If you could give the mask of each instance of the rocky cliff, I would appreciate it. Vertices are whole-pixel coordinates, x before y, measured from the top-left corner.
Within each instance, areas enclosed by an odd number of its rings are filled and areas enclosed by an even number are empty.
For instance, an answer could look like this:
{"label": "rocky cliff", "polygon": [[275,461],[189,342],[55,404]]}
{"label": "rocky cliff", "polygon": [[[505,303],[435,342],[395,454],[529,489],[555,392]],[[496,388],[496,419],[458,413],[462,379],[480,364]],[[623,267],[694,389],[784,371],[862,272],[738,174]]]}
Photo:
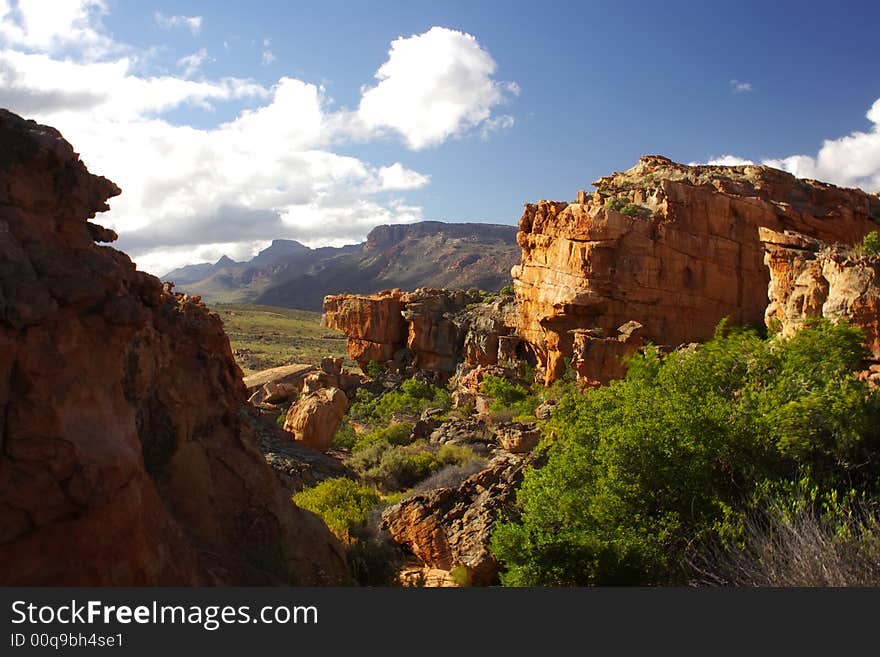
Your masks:
{"label": "rocky cliff", "polygon": [[338,544],[318,517],[292,506],[261,455],[246,404],[246,391],[218,317],[208,312],[199,299],[177,294],[154,277],[137,271],[125,254],[95,242],[115,240],[113,232],[89,222],[120,190],[107,179],[91,175],[59,132],[0,110],[0,447],[0,585],[185,585],[296,582],[302,585],[345,582],[345,564]]}
{"label": "rocky cliff", "polygon": [[[532,346],[549,383],[562,373],[564,357],[575,355],[576,330],[591,331],[591,337],[619,342],[629,321],[641,323],[640,339],[670,345],[708,339],[719,320],[728,316],[733,324],[759,324],[763,321],[769,277],[757,228],[792,230],[827,241],[853,244],[880,224],[880,196],[796,177],[764,166],[684,166],[659,156],[645,156],[630,170],[599,179],[594,194],[580,193],[576,203],[545,201],[526,205],[519,224],[518,242],[522,249],[522,261],[512,271],[519,310],[518,333]],[[590,372],[599,381],[611,377],[601,369]]]}
{"label": "rocky cliff", "polygon": [[880,360],[880,257],[859,255],[854,249],[829,244],[789,231],[782,233],[762,228],[759,236],[766,249],[765,261],[770,272],[769,301],[764,318],[769,328],[780,331],[784,335],[791,335],[809,320],[815,318],[844,319],[864,332],[866,346],[875,360]]}
{"label": "rocky cliff", "polygon": [[499,297],[485,303],[481,294],[475,292],[421,288],[410,293],[398,289],[385,291],[372,295],[330,295],[324,299],[324,322],[326,326],[340,330],[348,336],[348,354],[364,368],[371,360],[382,364],[389,363],[398,368],[409,366],[444,376],[452,374],[460,361],[474,365],[498,363],[499,355],[504,356],[505,337],[512,332],[514,307],[511,298]]}

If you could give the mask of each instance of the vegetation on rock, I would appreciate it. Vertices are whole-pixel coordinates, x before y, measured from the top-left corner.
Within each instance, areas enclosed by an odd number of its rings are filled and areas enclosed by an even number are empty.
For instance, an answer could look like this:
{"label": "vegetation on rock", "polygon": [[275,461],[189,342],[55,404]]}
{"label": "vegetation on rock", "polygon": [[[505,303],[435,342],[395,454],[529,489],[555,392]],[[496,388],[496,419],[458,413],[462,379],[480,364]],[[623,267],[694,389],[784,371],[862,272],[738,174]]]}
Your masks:
{"label": "vegetation on rock", "polygon": [[493,534],[492,549],[506,568],[502,581],[508,585],[683,584],[692,579],[694,557],[709,546],[742,547],[749,517],[772,508],[793,508],[808,490],[810,508],[834,526],[840,526],[840,500],[875,496],[880,486],[880,395],[853,375],[864,354],[858,330],[821,321],[787,339],[761,339],[753,330],[728,330],[722,321],[714,338],[697,349],[677,351],[662,359],[654,348],[632,359],[627,379],[580,394],[567,393],[546,425],[548,464],[528,473],[518,496],[521,518],[500,525]]}

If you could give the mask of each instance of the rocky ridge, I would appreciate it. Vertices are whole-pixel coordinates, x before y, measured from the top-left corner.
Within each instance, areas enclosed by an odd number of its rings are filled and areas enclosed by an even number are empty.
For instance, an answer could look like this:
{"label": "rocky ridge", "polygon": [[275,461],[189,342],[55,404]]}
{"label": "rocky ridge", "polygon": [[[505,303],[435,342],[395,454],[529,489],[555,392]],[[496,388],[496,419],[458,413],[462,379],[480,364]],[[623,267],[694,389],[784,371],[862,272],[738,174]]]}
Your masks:
{"label": "rocky ridge", "polygon": [[340,330],[348,336],[348,353],[363,369],[372,361],[398,369],[410,366],[448,378],[462,361],[472,365],[493,364],[510,357],[510,335],[513,325],[508,316],[514,309],[510,297],[499,297],[485,303],[483,294],[461,290],[444,290],[421,288],[411,292],[388,290],[372,295],[329,295],[324,299],[324,322],[326,326]]}
{"label": "rocky ridge", "polygon": [[763,320],[769,274],[763,263],[763,250],[757,229],[792,230],[826,241],[853,244],[880,225],[880,197],[855,189],[844,189],[816,181],[798,179],[785,172],[762,166],[685,166],[660,156],[644,156],[632,169],[597,180],[594,194],[580,193],[576,202],[543,201],[526,205],[519,223],[518,242],[522,248],[522,262],[511,270],[518,304],[517,334],[531,345],[549,384],[563,372],[563,358],[573,356],[576,330],[591,330],[609,336],[632,320],[642,325],[641,338],[658,344],[675,345],[708,339],[719,320],[727,316],[733,324],[759,325]]}
{"label": "rocky ridge", "polygon": [[248,262],[235,262],[225,257],[213,264],[192,265],[166,273],[162,279],[174,281],[179,289],[202,296],[209,303],[254,303],[319,311],[324,295],[345,290],[352,293],[367,294],[390,288],[438,287],[467,289],[473,287],[493,291],[508,283],[510,267],[519,259],[515,225],[463,224],[426,221],[410,224],[378,226],[370,232],[364,243],[337,248],[329,247],[311,249],[293,240],[277,240]]}

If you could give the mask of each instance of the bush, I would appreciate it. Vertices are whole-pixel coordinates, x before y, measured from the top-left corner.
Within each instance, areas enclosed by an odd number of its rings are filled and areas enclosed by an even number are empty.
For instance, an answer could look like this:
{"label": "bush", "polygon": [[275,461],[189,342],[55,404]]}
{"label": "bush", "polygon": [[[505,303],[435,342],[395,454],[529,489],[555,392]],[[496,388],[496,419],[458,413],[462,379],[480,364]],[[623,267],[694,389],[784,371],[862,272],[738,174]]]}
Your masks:
{"label": "bush", "polygon": [[624,197],[620,196],[616,196],[607,200],[605,206],[610,209],[618,212],[628,204],[628,200]]}
{"label": "bush", "polygon": [[440,407],[448,410],[451,406],[451,396],[449,392],[441,388],[415,378],[411,378],[403,382],[399,389],[385,394],[379,398],[374,407],[372,415],[373,420],[387,424],[394,413],[416,416],[429,407]]}
{"label": "bush", "polygon": [[655,349],[631,360],[626,380],[579,394],[566,394],[544,429],[553,435],[545,468],[528,471],[519,493],[520,521],[500,523],[492,538],[492,550],[506,569],[502,581],[511,585],[682,584],[691,576],[685,560],[686,546],[717,540],[731,544],[743,536],[744,519],[757,508],[756,490],[784,489],[787,482],[805,481],[822,494],[844,496],[852,489],[877,493],[880,470],[880,394],[852,376],[863,355],[859,331],[821,321],[786,340],[763,340],[751,330],[728,331],[722,323],[713,339],[697,350],[676,352],[661,360]]}
{"label": "bush", "polygon": [[427,478],[439,469],[451,465],[464,465],[478,459],[470,448],[446,445],[435,448],[423,440],[408,446],[393,446],[386,442],[374,444],[363,450],[355,453],[349,464],[362,478],[386,492],[402,491],[410,488]]}
{"label": "bush", "polygon": [[456,488],[462,484],[468,477],[482,470],[485,466],[485,461],[475,456],[474,458],[462,464],[451,464],[443,467],[424,480],[419,483],[414,487],[413,492],[425,492],[440,488]]}
{"label": "bush", "polygon": [[381,495],[373,488],[365,486],[347,478],[327,479],[314,487],[306,489],[293,495],[292,500],[299,506],[315,513],[322,517],[327,525],[341,540],[349,541],[351,532],[364,525],[368,520],[371,510],[381,502]]}
{"label": "bush", "polygon": [[375,360],[370,360],[364,369],[364,373],[371,378],[376,378],[380,376],[386,369]]}
{"label": "bush", "polygon": [[647,209],[642,206],[637,204],[625,204],[620,210],[621,214],[629,216],[637,216],[644,213]]}
{"label": "bush", "polygon": [[502,418],[511,419],[516,416],[533,416],[535,409],[539,403],[538,397],[531,395],[526,388],[519,384],[515,384],[503,378],[490,375],[484,377],[480,386],[480,393],[495,398],[490,407],[493,419],[498,420]]}
{"label": "bush", "polygon": [[354,453],[360,452],[373,445],[385,443],[391,446],[397,446],[406,445],[412,442],[412,437],[413,425],[408,423],[400,423],[384,427],[376,428],[366,433],[356,437],[355,442],[352,449]]}
{"label": "bush", "polygon": [[880,256],[880,233],[877,231],[870,231],[864,238],[861,245],[861,251],[863,255],[870,256]]}
{"label": "bush", "polygon": [[505,297],[513,297],[515,294],[515,289],[513,285],[504,285],[499,291],[499,295]]}
{"label": "bush", "polygon": [[375,409],[378,402],[378,397],[364,388],[358,388],[355,394],[355,398],[347,412],[348,416],[360,422],[369,422],[375,419]]}
{"label": "bush", "polygon": [[352,449],[357,441],[358,436],[350,422],[343,420],[333,438],[332,446],[338,449]]}

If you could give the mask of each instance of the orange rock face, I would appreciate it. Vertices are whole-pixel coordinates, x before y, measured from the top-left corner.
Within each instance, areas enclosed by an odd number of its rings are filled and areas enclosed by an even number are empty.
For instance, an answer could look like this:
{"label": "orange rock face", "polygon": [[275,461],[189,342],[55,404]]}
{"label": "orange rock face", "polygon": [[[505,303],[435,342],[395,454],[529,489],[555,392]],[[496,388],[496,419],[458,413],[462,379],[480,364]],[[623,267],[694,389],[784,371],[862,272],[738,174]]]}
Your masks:
{"label": "orange rock face", "polygon": [[[0,110],[0,496],[0,585],[178,585],[268,583],[291,577],[301,584],[342,583],[347,579],[339,545],[317,517],[291,505],[260,453],[246,404],[246,390],[218,316],[210,313],[198,299],[175,294],[156,278],[136,270],[126,254],[93,241],[114,239],[113,232],[87,222],[120,190],[108,180],[90,174],[58,132]],[[259,568],[272,560],[271,574]]]}
{"label": "orange rock face", "polygon": [[[828,241],[854,243],[880,224],[880,196],[812,181],[800,180],[784,172],[761,166],[684,166],[659,156],[644,156],[633,169],[595,181],[596,193],[580,195],[579,203],[541,201],[524,207],[517,238],[522,250],[522,262],[511,270],[519,309],[518,333],[533,347],[549,384],[564,371],[563,357],[573,355],[576,330],[597,330],[611,336],[628,321],[642,324],[641,338],[660,344],[673,345],[710,338],[718,321],[727,316],[733,324],[758,324],[763,320],[769,274],[765,266],[757,228],[790,229]],[[599,381],[613,377],[600,369],[590,376]]]}
{"label": "orange rock face", "polygon": [[769,288],[770,304],[766,308],[765,320],[769,328],[780,331],[784,335],[791,335],[812,318],[843,319],[862,330],[865,336],[865,344],[875,359],[880,360],[880,257],[859,256],[850,249],[830,245],[789,231],[782,233],[761,229],[761,238],[766,250],[765,261],[769,269],[771,281]]}
{"label": "orange rock face", "polygon": [[510,333],[513,327],[505,321],[504,301],[500,300],[492,304],[479,304],[482,296],[461,290],[445,290],[420,288],[412,292],[393,290],[371,295],[337,295],[324,297],[324,322],[326,326],[340,330],[348,336],[348,353],[363,369],[371,360],[382,364],[393,360],[397,364],[411,363],[422,370],[448,375],[454,371],[457,363],[464,360],[473,365],[498,363],[500,338]]}

